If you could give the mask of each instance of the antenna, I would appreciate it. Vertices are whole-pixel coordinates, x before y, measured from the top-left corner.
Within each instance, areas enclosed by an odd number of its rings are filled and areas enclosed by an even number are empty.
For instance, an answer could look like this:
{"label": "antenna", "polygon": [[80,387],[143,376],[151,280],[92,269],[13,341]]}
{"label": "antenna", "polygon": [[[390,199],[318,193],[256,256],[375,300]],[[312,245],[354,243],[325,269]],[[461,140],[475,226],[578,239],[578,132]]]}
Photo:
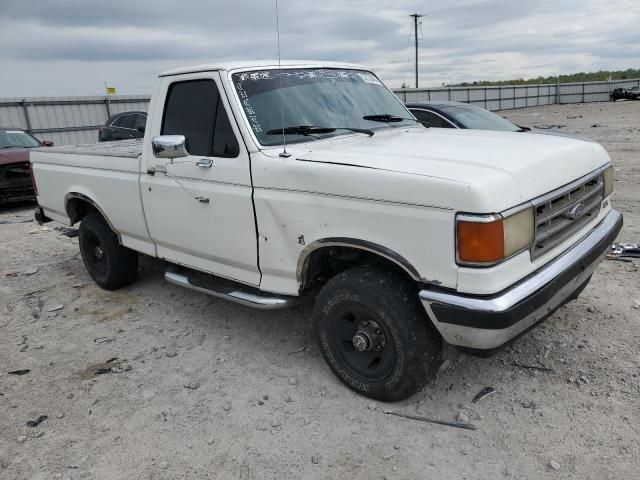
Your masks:
{"label": "antenna", "polygon": [[282,90],[281,58],[280,47],[279,17],[278,0],[275,0],[276,19],[277,39],[278,70],[279,84],[280,95],[281,101],[281,113],[282,133],[283,151],[279,155],[280,157],[287,158],[292,155],[286,151],[286,138],[285,134],[284,111],[284,100]]}

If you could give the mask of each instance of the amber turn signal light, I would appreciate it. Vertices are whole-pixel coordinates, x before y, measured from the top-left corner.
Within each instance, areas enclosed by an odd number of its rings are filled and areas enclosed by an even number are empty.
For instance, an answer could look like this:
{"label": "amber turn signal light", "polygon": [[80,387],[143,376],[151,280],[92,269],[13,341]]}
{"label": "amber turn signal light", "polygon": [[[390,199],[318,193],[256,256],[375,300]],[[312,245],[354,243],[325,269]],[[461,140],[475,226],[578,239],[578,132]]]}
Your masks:
{"label": "amber turn signal light", "polygon": [[491,263],[501,261],[504,257],[504,232],[502,219],[499,218],[495,220],[487,222],[478,222],[458,220],[458,260],[467,263]]}
{"label": "amber turn signal light", "polygon": [[517,208],[498,214],[483,215],[463,213],[457,215],[457,264],[462,265],[468,265],[477,267],[493,265],[531,247],[534,236],[534,217],[533,208],[524,205],[524,208]]}

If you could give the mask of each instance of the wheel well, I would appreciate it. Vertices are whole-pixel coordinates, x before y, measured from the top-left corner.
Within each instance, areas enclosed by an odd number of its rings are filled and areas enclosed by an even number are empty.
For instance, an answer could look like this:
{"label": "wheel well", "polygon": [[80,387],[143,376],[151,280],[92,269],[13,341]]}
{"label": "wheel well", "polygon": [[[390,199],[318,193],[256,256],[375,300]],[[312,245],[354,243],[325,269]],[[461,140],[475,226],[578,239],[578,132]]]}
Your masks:
{"label": "wheel well", "polygon": [[100,213],[96,206],[88,200],[81,198],[77,197],[69,198],[66,204],[66,212],[70,219],[72,225],[73,225],[80,221],[88,214],[94,212]]}
{"label": "wheel well", "polygon": [[301,292],[320,287],[333,277],[343,271],[356,266],[369,265],[395,272],[414,282],[421,281],[415,277],[417,273],[409,266],[402,265],[383,254],[355,246],[331,245],[313,250],[304,260],[300,274]]}
{"label": "wheel well", "polygon": [[117,236],[119,244],[122,244],[121,238],[119,233],[111,223],[109,219],[102,210],[95,202],[85,195],[78,193],[70,193],[65,196],[65,208],[70,221],[71,226],[72,226],[79,222],[90,213],[98,213],[104,220],[112,231]]}

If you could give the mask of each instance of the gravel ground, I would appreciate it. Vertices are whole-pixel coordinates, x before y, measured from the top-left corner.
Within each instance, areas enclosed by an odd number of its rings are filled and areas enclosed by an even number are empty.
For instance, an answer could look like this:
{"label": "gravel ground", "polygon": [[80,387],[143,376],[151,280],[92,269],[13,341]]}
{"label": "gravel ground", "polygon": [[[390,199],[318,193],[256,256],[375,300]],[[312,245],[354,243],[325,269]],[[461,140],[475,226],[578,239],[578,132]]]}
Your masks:
{"label": "gravel ground", "polygon": [[[581,297],[558,311],[551,319],[490,359],[479,359],[449,350],[436,382],[406,401],[387,406],[357,396],[340,384],[324,363],[310,331],[310,305],[283,312],[259,312],[163,283],[161,262],[144,258],[138,283],[118,292],[103,292],[90,281],[78,254],[77,240],[50,226],[44,230],[29,222],[33,205],[0,208],[0,479],[292,479],[296,478],[447,479],[631,479],[640,477],[640,355],[638,351],[640,336],[640,262],[605,261]],[[621,241],[640,242],[640,102],[541,107],[504,113],[521,125],[559,124],[604,143],[618,171],[613,204],[626,215]],[[478,430],[466,430],[385,415],[388,408],[404,413],[426,415],[446,420],[470,420]],[[472,405],[473,396],[489,385],[498,392]],[[43,415],[49,417],[35,428],[25,424]],[[7,374],[18,369],[31,370],[23,376]]]}

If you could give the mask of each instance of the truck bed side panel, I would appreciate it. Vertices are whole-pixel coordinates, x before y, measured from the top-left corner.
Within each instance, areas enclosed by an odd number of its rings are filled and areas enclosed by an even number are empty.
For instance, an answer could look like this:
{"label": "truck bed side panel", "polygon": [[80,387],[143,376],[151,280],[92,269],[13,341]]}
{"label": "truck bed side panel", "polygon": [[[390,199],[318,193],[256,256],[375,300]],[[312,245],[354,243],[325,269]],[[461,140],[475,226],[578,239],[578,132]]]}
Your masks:
{"label": "truck bed side panel", "polygon": [[127,157],[35,151],[31,155],[38,192],[38,201],[47,216],[55,220],[71,224],[66,209],[66,195],[77,193],[86,196],[97,205],[120,236],[122,244],[135,250],[151,255],[155,255],[155,246],[151,240],[147,226],[140,196],[139,177],[140,157]]}

